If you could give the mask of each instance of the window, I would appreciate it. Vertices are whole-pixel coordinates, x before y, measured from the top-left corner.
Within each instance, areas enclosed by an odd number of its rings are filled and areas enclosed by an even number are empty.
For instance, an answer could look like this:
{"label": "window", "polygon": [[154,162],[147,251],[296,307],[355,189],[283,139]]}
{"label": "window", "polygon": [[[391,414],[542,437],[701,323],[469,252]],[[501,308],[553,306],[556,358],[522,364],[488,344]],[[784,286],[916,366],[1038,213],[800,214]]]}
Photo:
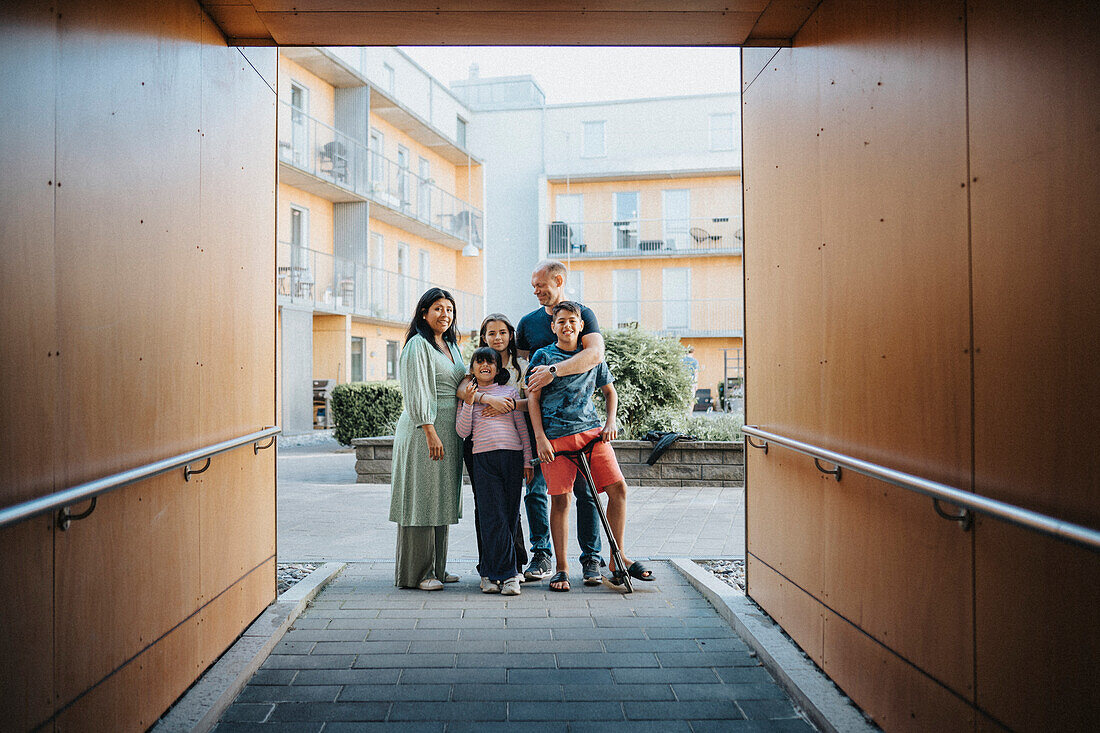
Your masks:
{"label": "window", "polygon": [[456,123],[456,141],[459,147],[466,148],[467,144],[467,121],[458,115]]}
{"label": "window", "polygon": [[352,382],[360,382],[364,381],[364,362],[365,340],[363,337],[351,337],[351,350],[350,377]]}
{"label": "window", "polygon": [[398,291],[398,314],[400,319],[405,320],[411,318],[412,305],[410,301],[409,252],[409,246],[404,243],[398,243],[397,269]]}
{"label": "window", "polygon": [[418,166],[419,179],[418,188],[417,215],[423,221],[430,221],[431,217],[431,189],[432,185],[430,161],[420,156]]}
{"label": "window", "polygon": [[292,297],[312,297],[313,278],[309,253],[309,209],[291,203],[290,208],[290,239],[291,261],[289,291]]}
{"label": "window", "polygon": [[639,325],[640,315],[640,270],[636,269],[629,270],[613,270],[613,320],[615,327],[622,328],[630,327]]}
{"label": "window", "polygon": [[584,271],[573,270],[569,272],[566,284],[566,294],[567,298],[574,301],[583,303],[584,299]]}
{"label": "window", "polygon": [[665,248],[684,249],[688,248],[690,241],[689,232],[691,224],[690,217],[690,191],[686,189],[673,189],[662,191],[663,214],[663,238]]}
{"label": "window", "polygon": [[290,97],[291,115],[291,147],[290,151],[293,164],[302,167],[307,167],[309,160],[309,129],[308,125],[309,103],[309,91],[307,87],[292,81]]}
{"label": "window", "polygon": [[369,135],[369,150],[371,181],[374,185],[374,190],[379,191],[384,190],[385,181],[384,178],[384,137],[383,133],[375,128],[371,128]]}
{"label": "window", "polygon": [[613,222],[616,232],[616,249],[638,249],[639,213],[639,192],[615,192],[613,196],[615,221]]}
{"label": "window", "polygon": [[606,156],[605,132],[605,121],[591,121],[582,123],[582,157],[602,157]]}
{"label": "window", "polygon": [[395,94],[395,70],[389,63],[383,63],[383,80],[384,87],[387,92],[391,96]]}
{"label": "window", "polygon": [[734,115],[731,113],[711,114],[709,118],[710,138],[710,150],[715,151],[734,150]]}
{"label": "window", "polygon": [[664,268],[662,274],[663,318],[663,328],[667,330],[682,331],[690,329],[690,268]]}
{"label": "window", "polygon": [[398,342],[394,341],[387,341],[386,348],[386,378],[392,380],[397,380],[398,346]]}
{"label": "window", "polygon": [[579,251],[584,243],[583,220],[583,194],[557,194],[555,201],[555,225],[551,224],[549,250],[550,254],[562,254],[572,251]]}
{"label": "window", "polygon": [[397,157],[398,175],[398,194],[402,208],[406,208],[410,202],[409,177],[410,156],[409,149],[399,144]]}
{"label": "window", "polygon": [[430,274],[430,252],[421,248],[418,252],[419,286],[421,292],[427,289],[431,281]]}

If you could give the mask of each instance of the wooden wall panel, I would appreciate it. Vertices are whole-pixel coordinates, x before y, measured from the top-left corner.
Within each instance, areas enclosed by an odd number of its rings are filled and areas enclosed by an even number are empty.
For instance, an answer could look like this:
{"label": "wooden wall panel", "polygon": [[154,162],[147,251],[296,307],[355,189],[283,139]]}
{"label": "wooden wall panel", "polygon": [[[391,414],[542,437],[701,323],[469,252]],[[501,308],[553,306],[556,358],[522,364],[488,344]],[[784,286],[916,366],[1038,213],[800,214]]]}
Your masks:
{"label": "wooden wall panel", "polygon": [[[1100,275],[1100,172],[1100,49],[1096,46],[1100,16],[1094,3],[1001,4],[971,2],[968,11],[970,75],[975,367],[975,451],[976,491],[1090,527],[1100,527],[1100,379],[1100,354],[1094,345],[1100,329],[1100,301],[1095,294]],[[1100,640],[1096,632],[1100,599],[1100,557],[995,521],[981,521],[976,532],[977,695],[979,705],[996,721],[1018,730],[1087,730],[1100,720],[1100,701],[1096,694]]]}
{"label": "wooden wall panel", "polygon": [[184,0],[171,3],[119,4],[89,0],[67,5],[60,23],[61,41],[58,106],[57,274],[62,365],[58,429],[65,437],[58,484],[71,485],[203,446],[196,407],[200,403],[201,317],[207,307],[197,295],[202,282],[199,195],[200,93],[199,10]]}
{"label": "wooden wall panel", "polygon": [[824,664],[825,609],[814,597],[750,554],[747,558],[747,576],[754,578],[753,599],[768,611],[771,616],[798,644],[801,649],[819,666]]}
{"label": "wooden wall panel", "polygon": [[51,3],[44,2],[3,5],[0,10],[0,95],[5,101],[0,108],[0,171],[0,202],[6,215],[0,217],[0,289],[4,302],[0,312],[0,393],[3,397],[0,426],[0,507],[42,495],[53,489],[56,445],[54,417],[59,369],[57,337],[53,221],[55,184],[54,127],[54,99],[56,91],[56,17]]}
{"label": "wooden wall panel", "polygon": [[180,470],[102,496],[93,515],[56,534],[55,592],[57,613],[57,701],[64,706],[161,637],[200,606],[199,506],[194,493],[197,476],[185,485]]}
{"label": "wooden wall panel", "polygon": [[830,613],[825,613],[824,669],[833,681],[862,707],[882,729],[894,733],[950,733],[974,730],[975,712],[966,700],[925,675],[921,671],[877,643],[862,631]]}
{"label": "wooden wall panel", "polygon": [[53,710],[53,648],[53,599],[50,581],[53,571],[52,517],[44,516],[0,530],[0,557],[4,558],[5,582],[9,590],[0,600],[0,695],[0,718],[5,728],[18,731],[29,730],[48,719]]}

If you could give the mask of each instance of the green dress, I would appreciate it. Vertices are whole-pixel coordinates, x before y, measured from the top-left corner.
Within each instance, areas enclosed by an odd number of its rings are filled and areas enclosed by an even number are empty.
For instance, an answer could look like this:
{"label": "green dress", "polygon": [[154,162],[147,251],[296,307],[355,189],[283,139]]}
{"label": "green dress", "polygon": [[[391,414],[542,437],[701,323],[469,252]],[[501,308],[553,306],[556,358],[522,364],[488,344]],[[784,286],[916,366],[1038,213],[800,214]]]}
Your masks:
{"label": "green dress", "polygon": [[[457,346],[448,345],[453,358],[453,363],[424,338],[416,334],[406,345],[399,358],[398,373],[404,400],[404,407],[396,428],[393,451],[390,520],[398,524],[398,536],[395,581],[401,587],[415,587],[420,580],[432,577],[442,581],[446,560],[446,529],[461,518],[462,441],[456,433],[457,388],[466,371]],[[444,459],[431,461],[422,425],[432,423],[444,447]]]}

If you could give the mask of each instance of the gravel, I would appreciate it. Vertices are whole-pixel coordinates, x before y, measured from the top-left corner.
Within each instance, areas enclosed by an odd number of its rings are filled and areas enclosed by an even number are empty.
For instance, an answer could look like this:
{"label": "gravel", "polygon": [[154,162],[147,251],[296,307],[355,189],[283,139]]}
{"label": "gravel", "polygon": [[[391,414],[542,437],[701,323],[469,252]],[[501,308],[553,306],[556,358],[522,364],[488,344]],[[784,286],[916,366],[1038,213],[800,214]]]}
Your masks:
{"label": "gravel", "polygon": [[320,563],[288,563],[286,564],[277,564],[277,593],[279,596],[292,586],[309,575],[314,570],[320,566]]}
{"label": "gravel", "polygon": [[697,564],[707,570],[718,579],[742,592],[745,592],[745,562],[742,558],[735,560],[694,560]]}

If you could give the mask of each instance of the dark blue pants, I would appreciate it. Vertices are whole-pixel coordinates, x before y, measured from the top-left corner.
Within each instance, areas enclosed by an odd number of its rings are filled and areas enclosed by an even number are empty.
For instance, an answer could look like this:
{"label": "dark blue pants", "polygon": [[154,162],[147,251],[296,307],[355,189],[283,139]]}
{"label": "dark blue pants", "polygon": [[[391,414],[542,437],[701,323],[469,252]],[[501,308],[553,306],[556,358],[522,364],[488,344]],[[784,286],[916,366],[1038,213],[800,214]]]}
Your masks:
{"label": "dark blue pants", "polygon": [[519,506],[522,493],[523,471],[523,452],[514,450],[497,450],[471,455],[471,478],[478,521],[479,557],[480,575],[494,581],[506,580],[522,572],[522,564],[517,555],[515,538],[519,523]]}

